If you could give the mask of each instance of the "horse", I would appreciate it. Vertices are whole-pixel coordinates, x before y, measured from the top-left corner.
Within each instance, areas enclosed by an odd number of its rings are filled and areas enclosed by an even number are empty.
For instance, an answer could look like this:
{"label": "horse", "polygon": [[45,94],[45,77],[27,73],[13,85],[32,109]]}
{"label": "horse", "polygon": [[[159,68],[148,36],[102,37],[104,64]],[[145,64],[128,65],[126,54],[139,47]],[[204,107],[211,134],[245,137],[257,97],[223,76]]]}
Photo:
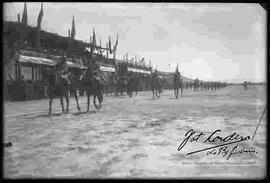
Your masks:
{"label": "horse", "polygon": [[78,111],[82,110],[81,109],[78,102],[78,97],[77,93],[78,89],[80,92],[82,89],[82,83],[81,79],[82,75],[80,74],[70,74],[69,77],[70,83],[71,81],[69,88],[69,90],[72,95],[72,92],[74,96],[76,101]]}
{"label": "horse", "polygon": [[122,96],[123,94],[123,81],[122,77],[118,76],[120,75],[115,74],[113,78],[113,82],[112,80],[113,84],[114,92],[114,97],[115,97],[119,96],[119,92],[120,92]]}
{"label": "horse", "polygon": [[[96,109],[99,110],[101,109],[103,100],[103,87],[102,78],[101,74],[97,76],[94,76],[91,65],[89,66],[86,71],[87,72],[84,72],[81,78],[80,86],[81,90],[82,90],[86,91],[87,99],[87,112],[89,112],[90,104],[90,95],[93,94],[94,96],[93,103]],[[99,104],[98,106],[96,103],[96,98],[98,98]]]}
{"label": "horse", "polygon": [[132,75],[127,76],[125,79],[127,84],[126,85],[127,89],[127,93],[130,98],[132,97],[134,91],[135,91],[137,96],[137,83],[138,85],[137,81],[137,77],[136,76],[132,74]]}
{"label": "horse", "polygon": [[181,97],[182,99],[183,87],[183,79],[175,75],[173,80],[174,92],[175,97],[178,99],[179,91],[179,87],[181,91]]}
{"label": "horse", "polygon": [[114,91],[115,89],[114,93],[114,97],[120,96],[119,95],[120,92],[121,96],[123,96],[124,91],[127,91],[127,93],[130,97],[132,96],[133,86],[133,76],[129,76],[126,74],[125,74],[121,76],[117,75],[115,75],[113,79]]}
{"label": "horse", "polygon": [[53,72],[49,74],[48,81],[48,91],[47,91],[49,99],[49,115],[51,115],[52,106],[52,102],[55,97],[59,97],[62,108],[62,112],[64,112],[65,111],[63,103],[63,97],[65,97],[66,101],[66,112],[70,111],[69,110],[69,84],[66,78],[63,78],[59,72],[57,72],[53,71]]}
{"label": "horse", "polygon": [[160,95],[162,91],[162,86],[161,79],[156,75],[157,76],[153,75],[152,74],[151,81],[151,88],[153,96],[153,98],[154,100],[156,95],[157,98],[160,98]]}

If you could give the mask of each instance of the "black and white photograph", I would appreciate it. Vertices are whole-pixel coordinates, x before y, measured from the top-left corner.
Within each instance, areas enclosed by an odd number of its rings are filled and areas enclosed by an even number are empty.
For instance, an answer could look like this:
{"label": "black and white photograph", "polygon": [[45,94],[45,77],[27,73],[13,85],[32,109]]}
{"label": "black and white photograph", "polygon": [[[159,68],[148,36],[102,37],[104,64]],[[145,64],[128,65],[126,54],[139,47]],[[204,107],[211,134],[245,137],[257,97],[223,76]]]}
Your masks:
{"label": "black and white photograph", "polygon": [[39,178],[128,179],[264,179],[267,175],[267,5],[262,3],[169,3],[73,2],[4,2],[3,7],[2,61],[3,81],[3,123],[2,127],[3,175],[5,179]]}

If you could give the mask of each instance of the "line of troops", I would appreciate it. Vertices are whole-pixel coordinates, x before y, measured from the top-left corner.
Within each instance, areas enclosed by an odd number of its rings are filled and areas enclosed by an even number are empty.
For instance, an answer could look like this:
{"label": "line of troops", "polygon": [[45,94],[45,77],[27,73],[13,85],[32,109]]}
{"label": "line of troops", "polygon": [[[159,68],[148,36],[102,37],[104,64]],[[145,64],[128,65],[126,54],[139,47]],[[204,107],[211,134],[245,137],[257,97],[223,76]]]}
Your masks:
{"label": "line of troops", "polygon": [[199,82],[195,80],[194,82],[186,82],[184,87],[188,90],[188,89],[192,90],[193,89],[194,91],[203,90],[221,90],[219,89],[223,88],[227,86],[227,83],[225,82],[218,82],[214,81],[204,82]]}

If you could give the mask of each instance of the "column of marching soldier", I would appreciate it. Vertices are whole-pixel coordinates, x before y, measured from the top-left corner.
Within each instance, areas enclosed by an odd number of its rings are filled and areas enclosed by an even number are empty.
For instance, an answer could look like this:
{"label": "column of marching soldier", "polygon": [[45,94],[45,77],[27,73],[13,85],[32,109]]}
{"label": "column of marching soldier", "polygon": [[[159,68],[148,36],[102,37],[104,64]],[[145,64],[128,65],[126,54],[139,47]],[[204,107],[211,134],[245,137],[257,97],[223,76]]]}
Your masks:
{"label": "column of marching soldier", "polygon": [[209,91],[209,90],[213,91],[218,90],[227,86],[226,82],[212,82],[214,81],[210,82],[211,81],[207,82],[204,82],[202,81],[196,84],[195,81],[193,82],[186,82],[185,85],[185,89],[190,90],[196,91],[205,90]]}

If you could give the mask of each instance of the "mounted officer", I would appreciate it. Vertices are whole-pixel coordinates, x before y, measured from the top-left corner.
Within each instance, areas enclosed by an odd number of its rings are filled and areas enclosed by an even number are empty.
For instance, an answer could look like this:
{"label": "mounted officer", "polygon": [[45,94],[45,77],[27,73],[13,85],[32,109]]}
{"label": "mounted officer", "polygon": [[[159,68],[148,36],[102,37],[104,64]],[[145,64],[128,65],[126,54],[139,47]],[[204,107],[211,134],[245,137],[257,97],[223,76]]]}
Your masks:
{"label": "mounted officer", "polygon": [[178,64],[175,72],[174,75],[174,76],[177,80],[181,78],[181,75],[178,68]]}
{"label": "mounted officer", "polygon": [[156,68],[152,74],[152,77],[153,79],[157,79],[158,77],[157,69]]}
{"label": "mounted officer", "polygon": [[63,58],[62,56],[60,62],[58,62],[56,63],[55,68],[56,74],[66,81],[67,81],[68,85],[69,84],[71,83],[68,76],[69,76],[68,66],[67,62],[67,59],[64,55]]}
{"label": "mounted officer", "polygon": [[92,66],[93,76],[95,80],[101,81],[102,77],[101,79],[101,72],[99,64],[97,63],[95,58],[93,58],[92,62]]}

